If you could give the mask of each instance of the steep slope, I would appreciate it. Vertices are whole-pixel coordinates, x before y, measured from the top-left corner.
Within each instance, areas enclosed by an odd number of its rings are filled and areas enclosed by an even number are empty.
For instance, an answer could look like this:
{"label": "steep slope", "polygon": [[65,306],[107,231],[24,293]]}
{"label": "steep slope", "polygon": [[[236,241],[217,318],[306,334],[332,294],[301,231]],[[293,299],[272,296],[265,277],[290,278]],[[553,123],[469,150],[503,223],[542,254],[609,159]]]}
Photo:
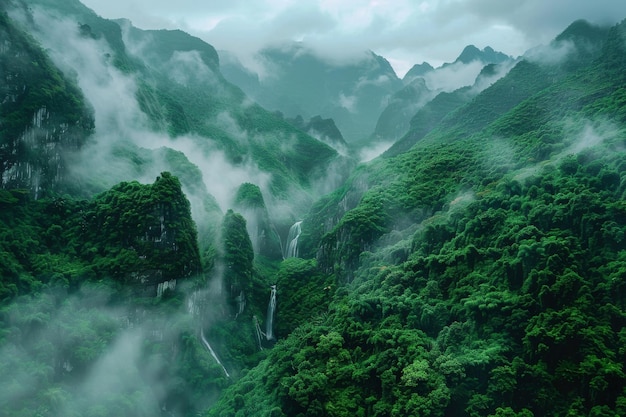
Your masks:
{"label": "steep slope", "polygon": [[292,119],[287,119],[288,122],[303,131],[332,147],[340,153],[345,154],[349,145],[344,139],[342,134],[337,127],[333,119],[324,119],[320,116],[315,116],[306,121],[300,116],[298,116]]}
{"label": "steep slope", "polygon": [[41,196],[60,187],[63,178],[67,175],[65,153],[81,148],[93,128],[93,115],[80,90],[58,70],[35,41],[15,26],[4,12],[0,12],[0,95],[0,188],[29,188],[34,195]]}
{"label": "steep slope", "polygon": [[[624,368],[625,309],[623,232],[626,228],[624,144],[624,62],[626,22],[604,32],[602,46],[573,67],[520,62],[511,73],[444,120],[406,153],[360,166],[346,186],[318,203],[303,223],[302,252],[316,257],[321,270],[334,276],[337,289],[328,311],[303,325],[275,346],[268,358],[231,388],[209,415],[233,415],[237,412],[282,415],[411,415],[450,416],[623,415],[626,410],[626,374]],[[525,93],[515,98],[495,92],[512,82]],[[537,82],[538,73],[551,75]]]}
{"label": "steep slope", "polygon": [[[262,221],[261,234],[276,229],[285,231],[308,206],[317,192],[338,182],[352,163],[323,143],[257,105],[221,77],[217,55],[211,46],[181,31],[141,31],[122,21],[104,20],[75,0],[26,1],[0,2],[1,70],[2,109],[0,155],[2,165],[0,243],[1,368],[15,371],[0,383],[0,408],[13,415],[157,415],[162,412],[177,415],[195,415],[210,404],[229,378],[259,362],[259,347],[272,345],[272,339],[257,345],[253,318],[265,316],[268,282],[281,256],[279,237],[270,235],[254,254],[245,217],[228,209],[235,206],[245,213],[259,196],[266,209],[251,213]],[[334,180],[327,181],[326,171],[332,171]]]}

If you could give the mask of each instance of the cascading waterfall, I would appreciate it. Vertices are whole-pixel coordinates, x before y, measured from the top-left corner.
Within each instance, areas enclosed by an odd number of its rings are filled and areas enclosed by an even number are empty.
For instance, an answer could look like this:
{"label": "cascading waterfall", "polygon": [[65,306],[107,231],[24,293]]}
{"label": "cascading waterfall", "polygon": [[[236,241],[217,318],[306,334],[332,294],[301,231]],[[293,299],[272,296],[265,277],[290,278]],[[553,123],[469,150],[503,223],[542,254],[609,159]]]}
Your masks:
{"label": "cascading waterfall", "polygon": [[301,234],[301,227],[302,221],[298,221],[291,226],[283,253],[283,258],[285,259],[298,256],[298,240]]}
{"label": "cascading waterfall", "polygon": [[263,350],[261,338],[261,336],[265,336],[265,333],[262,332],[259,321],[256,315],[254,317],[253,315],[253,320],[255,327],[255,331],[259,349],[261,352]]}
{"label": "cascading waterfall", "polygon": [[201,339],[203,343],[212,356],[215,360],[222,368],[226,376],[226,377],[230,378],[230,376],[228,372],[217,356],[215,352],[212,348],[205,336],[203,330],[201,330]]}
{"label": "cascading waterfall", "polygon": [[268,306],[267,312],[266,327],[266,340],[270,340],[274,339],[273,331],[274,317],[276,306],[276,285],[272,285],[271,287],[270,300]]}
{"label": "cascading waterfall", "polygon": [[214,359],[222,369],[227,378],[230,378],[230,375],[218,357],[205,336],[202,322],[202,318],[206,312],[206,306],[209,301],[210,303],[211,297],[210,290],[205,289],[194,291],[187,299],[187,310],[189,314],[197,320],[200,328],[200,339],[202,343],[206,348]]}
{"label": "cascading waterfall", "polygon": [[238,297],[236,297],[236,301],[238,305],[238,311],[235,316],[235,319],[241,314],[244,312],[246,304],[246,300],[244,291],[242,289]]}
{"label": "cascading waterfall", "polygon": [[176,278],[171,280],[162,282],[157,285],[157,298],[161,298],[164,292],[169,289],[173,291],[176,287],[177,282]]}

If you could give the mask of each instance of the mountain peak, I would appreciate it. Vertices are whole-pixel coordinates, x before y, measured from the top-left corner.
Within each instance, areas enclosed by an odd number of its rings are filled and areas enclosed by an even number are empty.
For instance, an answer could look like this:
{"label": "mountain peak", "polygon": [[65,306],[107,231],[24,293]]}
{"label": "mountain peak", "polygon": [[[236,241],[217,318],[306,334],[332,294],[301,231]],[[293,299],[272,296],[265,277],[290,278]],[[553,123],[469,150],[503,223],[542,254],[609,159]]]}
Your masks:
{"label": "mountain peak", "polygon": [[402,81],[406,84],[410,83],[414,78],[423,76],[434,69],[428,62],[424,62],[421,64],[415,64],[405,75]]}
{"label": "mountain peak", "polygon": [[571,24],[561,33],[555,38],[555,42],[570,41],[577,43],[582,41],[584,42],[601,43],[605,38],[607,33],[607,29],[599,26],[594,25],[583,19],[575,21]]}
{"label": "mountain peak", "polygon": [[473,45],[467,45],[454,63],[459,62],[466,64],[475,61],[481,61],[485,63],[501,63],[511,58],[505,54],[501,52],[496,51],[492,48],[488,46],[481,50]]}

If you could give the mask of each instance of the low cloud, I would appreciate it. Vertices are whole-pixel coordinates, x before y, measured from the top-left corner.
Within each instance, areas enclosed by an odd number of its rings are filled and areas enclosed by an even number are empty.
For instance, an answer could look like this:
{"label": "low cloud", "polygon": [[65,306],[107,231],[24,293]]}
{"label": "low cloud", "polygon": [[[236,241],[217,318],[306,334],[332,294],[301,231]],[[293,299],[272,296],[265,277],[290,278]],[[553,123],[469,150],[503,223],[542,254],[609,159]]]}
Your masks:
{"label": "low cloud", "polygon": [[441,67],[429,72],[424,75],[424,79],[429,90],[450,92],[462,87],[472,85],[485,64],[480,61],[474,61],[466,65],[460,62]]}
{"label": "low cloud", "polygon": [[517,61],[512,60],[499,64],[493,64],[493,73],[486,75],[481,74],[477,78],[472,86],[471,94],[478,94],[484,90],[489,87],[497,81],[507,75],[510,70],[517,64]]}
{"label": "low cloud", "polygon": [[361,149],[359,153],[359,158],[360,162],[368,162],[374,159],[382,154],[391,147],[395,143],[392,141],[386,141],[384,142],[378,142],[372,146]]}
{"label": "low cloud", "polygon": [[165,66],[165,72],[169,75],[170,79],[179,84],[187,86],[193,82],[209,83],[214,86],[218,85],[215,74],[206,65],[202,59],[198,51],[175,51],[170,59]]}
{"label": "low cloud", "polygon": [[401,77],[414,63],[426,61],[435,66],[454,60],[458,51],[468,44],[488,45],[513,56],[519,56],[532,47],[549,42],[573,21],[584,18],[594,23],[613,24],[626,17],[626,3],[613,0],[600,0],[592,2],[563,0],[525,0],[509,3],[498,0],[426,1],[415,2],[410,0],[382,0],[374,2],[366,0],[330,1],[261,0],[252,4],[238,0],[226,2],[203,2],[184,0],[174,2],[163,0],[83,0],[87,5],[109,18],[129,17],[139,28],[181,28],[204,39],[218,48],[250,56],[264,47],[294,41],[305,41],[329,59],[341,59],[361,51],[372,50],[389,59]]}
{"label": "low cloud", "polygon": [[339,94],[338,101],[339,105],[347,110],[351,113],[356,113],[357,111],[356,107],[357,105],[358,99],[359,98],[354,95],[345,95],[343,92]]}
{"label": "low cloud", "polygon": [[[141,149],[152,150],[167,147],[184,153],[188,160],[200,169],[208,192],[213,194],[223,211],[230,207],[234,193],[242,182],[253,182],[268,191],[271,175],[260,170],[254,163],[245,160],[235,165],[230,162],[224,153],[208,138],[201,138],[190,135],[173,138],[157,130],[158,126],[153,126],[141,109],[136,98],[138,88],[134,78],[117,70],[109,61],[113,53],[105,42],[79,36],[77,23],[34,9],[36,27],[41,28],[40,40],[56,64],[67,74],[74,74],[85,96],[94,109],[96,126],[94,136],[79,155],[73,155],[74,164],[70,167],[72,172],[82,178],[90,178],[105,189],[121,181],[136,180],[150,184],[161,171],[172,169],[163,160],[155,159],[150,164],[138,166],[127,159],[116,156],[128,143]],[[205,80],[214,76],[196,51],[176,52],[167,63],[169,76],[181,84],[189,82],[191,77],[200,77]],[[251,139],[230,114],[224,112],[219,114],[213,122],[245,148]],[[141,45],[136,45],[132,50],[141,51]],[[203,204],[191,204],[199,208]],[[196,196],[188,195],[191,200]]]}
{"label": "low cloud", "polygon": [[552,44],[539,46],[529,50],[524,54],[524,58],[532,62],[547,65],[558,65],[573,54],[576,50],[576,47],[574,43],[570,41],[560,41]]}

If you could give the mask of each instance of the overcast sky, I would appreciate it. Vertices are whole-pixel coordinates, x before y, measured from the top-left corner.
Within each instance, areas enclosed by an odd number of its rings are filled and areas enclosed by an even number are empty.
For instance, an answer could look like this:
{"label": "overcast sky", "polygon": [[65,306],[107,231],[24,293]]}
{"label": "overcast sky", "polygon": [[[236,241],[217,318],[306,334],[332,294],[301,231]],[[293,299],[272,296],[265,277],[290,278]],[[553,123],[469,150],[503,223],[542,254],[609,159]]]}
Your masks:
{"label": "overcast sky", "polygon": [[316,0],[80,0],[105,18],[129,18],[136,27],[144,29],[181,29],[200,37],[218,49],[225,49],[240,54],[248,54],[264,46],[292,40],[304,40],[332,58],[345,58],[369,49],[388,59],[401,77],[414,64],[426,61],[435,66],[454,60],[466,45],[473,44],[481,49],[487,45],[513,56],[522,55],[528,48],[548,42],[575,20],[583,18],[595,23],[612,24],[626,18],[626,0]]}

